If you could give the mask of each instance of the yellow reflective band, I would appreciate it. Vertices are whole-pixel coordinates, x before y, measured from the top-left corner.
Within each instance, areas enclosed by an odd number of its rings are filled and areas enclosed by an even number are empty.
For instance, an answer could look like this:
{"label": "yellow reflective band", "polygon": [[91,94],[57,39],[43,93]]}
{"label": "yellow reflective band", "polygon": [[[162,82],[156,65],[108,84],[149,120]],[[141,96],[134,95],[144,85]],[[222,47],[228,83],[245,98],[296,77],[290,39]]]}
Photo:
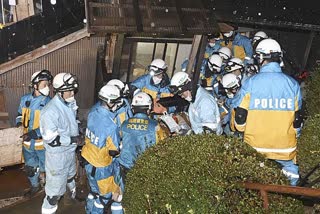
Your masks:
{"label": "yellow reflective band", "polygon": [[34,114],[33,125],[32,129],[36,129],[39,128],[40,116],[40,110],[35,110]]}
{"label": "yellow reflective band", "polygon": [[292,148],[276,149],[268,148],[264,148],[252,147],[259,152],[264,152],[264,153],[268,152],[268,153],[272,152],[277,153],[288,153],[292,152],[296,150],[296,147]]}

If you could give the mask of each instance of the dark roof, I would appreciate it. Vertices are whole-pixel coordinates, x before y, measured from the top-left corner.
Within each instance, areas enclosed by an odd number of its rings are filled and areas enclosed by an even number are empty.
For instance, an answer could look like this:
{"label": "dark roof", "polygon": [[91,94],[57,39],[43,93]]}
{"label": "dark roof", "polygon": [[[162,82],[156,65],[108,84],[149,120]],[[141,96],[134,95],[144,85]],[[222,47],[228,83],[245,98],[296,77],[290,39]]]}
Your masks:
{"label": "dark roof", "polygon": [[204,0],[206,5],[208,6],[215,15],[219,21],[228,21],[232,23],[257,27],[261,26],[275,28],[290,28],[295,29],[320,31],[320,8],[315,5],[316,1],[306,0],[302,1],[292,0]]}

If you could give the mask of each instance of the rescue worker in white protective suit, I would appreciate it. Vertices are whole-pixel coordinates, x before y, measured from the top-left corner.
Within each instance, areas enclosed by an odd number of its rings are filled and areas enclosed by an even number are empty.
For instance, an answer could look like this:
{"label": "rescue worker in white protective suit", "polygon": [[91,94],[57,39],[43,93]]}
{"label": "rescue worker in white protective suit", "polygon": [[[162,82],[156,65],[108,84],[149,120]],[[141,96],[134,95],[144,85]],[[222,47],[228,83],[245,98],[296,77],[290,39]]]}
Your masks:
{"label": "rescue worker in white protective suit", "polygon": [[117,111],[115,111],[115,119],[118,126],[120,129],[121,124],[126,120],[132,117],[133,115],[130,105],[130,104],[127,98],[129,91],[129,90],[128,86],[124,84],[121,80],[117,79],[112,79],[106,83],[108,84],[106,85],[112,85],[117,87],[120,91],[121,99],[119,103],[118,104],[117,103],[118,107]]}
{"label": "rescue worker in white protective suit", "polygon": [[114,160],[119,154],[119,147],[120,143],[119,128],[114,120],[115,112],[118,110],[121,99],[120,89],[113,85],[105,85],[99,91],[98,96],[101,101],[92,107],[88,115],[87,126],[85,140],[85,144],[82,149],[81,155],[86,161],[85,168],[90,188],[86,203],[86,214],[96,214],[103,213],[110,208],[113,214],[117,214],[122,213],[122,207],[120,203],[122,196],[119,185],[120,181],[120,170],[119,166],[113,164]]}
{"label": "rescue worker in white protective suit", "polygon": [[265,39],[260,42],[256,48],[254,56],[259,63],[260,68],[259,73],[249,78],[242,86],[239,92],[239,104],[236,110],[235,117],[235,126],[237,130],[244,133],[244,141],[268,158],[277,161],[282,167],[282,171],[288,178],[293,186],[297,184],[299,177],[299,168],[296,164],[297,144],[297,137],[299,137],[303,120],[301,112],[302,103],[301,90],[298,82],[291,77],[282,72],[280,64],[282,60],[282,50],[278,42],[272,39]]}
{"label": "rescue worker in white protective suit", "polygon": [[78,108],[74,95],[77,93],[79,86],[75,76],[69,73],[58,73],[53,80],[53,87],[56,94],[53,98],[43,109],[40,116],[40,130],[43,138],[44,144],[46,150],[45,155],[46,180],[45,191],[46,195],[43,201],[42,208],[42,214],[56,213],[59,199],[65,194],[67,185],[70,192],[70,197],[75,200],[76,192],[75,176],[76,174],[76,157],[75,152],[77,145],[82,142],[81,136],[79,134],[78,124],[76,118],[76,112]]}
{"label": "rescue worker in white protective suit", "polygon": [[31,196],[40,190],[40,187],[43,187],[45,183],[45,151],[42,138],[39,127],[40,120],[39,118],[41,109],[50,101],[49,93],[50,91],[49,86],[51,83],[53,78],[51,74],[48,70],[36,71],[32,76],[30,86],[32,88],[32,92],[25,95],[21,97],[20,104],[18,110],[18,115],[16,119],[17,128],[18,127],[22,126],[24,135],[21,136],[23,140],[23,156],[25,164],[25,171],[28,178],[31,184],[31,188],[26,194],[26,196]]}
{"label": "rescue worker in white protective suit", "polygon": [[192,95],[192,82],[187,73],[183,72],[178,72],[174,74],[171,80],[171,84],[170,86],[173,93],[177,94],[186,100],[190,102],[190,105],[188,111],[190,122],[193,130],[195,134],[200,134],[204,132],[214,132],[218,135],[222,135],[222,129],[221,125],[219,109],[214,97],[210,93],[200,86],[198,87],[195,95]]}

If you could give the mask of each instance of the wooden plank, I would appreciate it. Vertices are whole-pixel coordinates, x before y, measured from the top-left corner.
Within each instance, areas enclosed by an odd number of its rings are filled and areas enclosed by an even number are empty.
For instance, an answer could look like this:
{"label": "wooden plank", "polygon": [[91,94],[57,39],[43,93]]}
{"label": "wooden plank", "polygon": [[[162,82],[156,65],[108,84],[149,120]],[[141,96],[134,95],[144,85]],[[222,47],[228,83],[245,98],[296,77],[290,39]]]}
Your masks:
{"label": "wooden plank", "polygon": [[0,130],[0,167],[10,166],[22,163],[22,141],[20,137],[22,134],[22,129],[20,128],[10,128],[6,129]]}
{"label": "wooden plank", "polygon": [[315,34],[315,33],[313,30],[311,33],[310,31],[309,38],[309,39],[306,45],[306,47],[303,59],[302,65],[302,69],[305,69],[309,56],[309,55],[313,41]]}
{"label": "wooden plank", "polygon": [[195,35],[193,39],[191,51],[189,57],[189,61],[186,72],[188,73],[189,77],[192,77],[192,73],[193,67],[197,54],[199,48],[201,43],[201,39],[202,35]]}
{"label": "wooden plank", "polygon": [[68,35],[62,38],[52,42],[48,44],[45,47],[41,47],[30,52],[19,56],[14,59],[2,64],[0,64],[0,74],[2,74],[15,68],[34,60],[42,56],[50,53],[61,48],[81,39],[90,36],[86,29],[83,29]]}

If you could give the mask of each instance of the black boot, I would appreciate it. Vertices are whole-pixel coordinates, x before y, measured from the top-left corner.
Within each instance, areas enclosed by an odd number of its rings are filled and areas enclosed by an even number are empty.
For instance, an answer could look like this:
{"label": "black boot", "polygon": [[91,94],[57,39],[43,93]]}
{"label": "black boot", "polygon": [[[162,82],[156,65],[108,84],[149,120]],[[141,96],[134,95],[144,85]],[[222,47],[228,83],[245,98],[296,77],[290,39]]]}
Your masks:
{"label": "black boot", "polygon": [[23,195],[26,197],[32,197],[41,190],[40,186],[36,186],[38,187],[32,187]]}

